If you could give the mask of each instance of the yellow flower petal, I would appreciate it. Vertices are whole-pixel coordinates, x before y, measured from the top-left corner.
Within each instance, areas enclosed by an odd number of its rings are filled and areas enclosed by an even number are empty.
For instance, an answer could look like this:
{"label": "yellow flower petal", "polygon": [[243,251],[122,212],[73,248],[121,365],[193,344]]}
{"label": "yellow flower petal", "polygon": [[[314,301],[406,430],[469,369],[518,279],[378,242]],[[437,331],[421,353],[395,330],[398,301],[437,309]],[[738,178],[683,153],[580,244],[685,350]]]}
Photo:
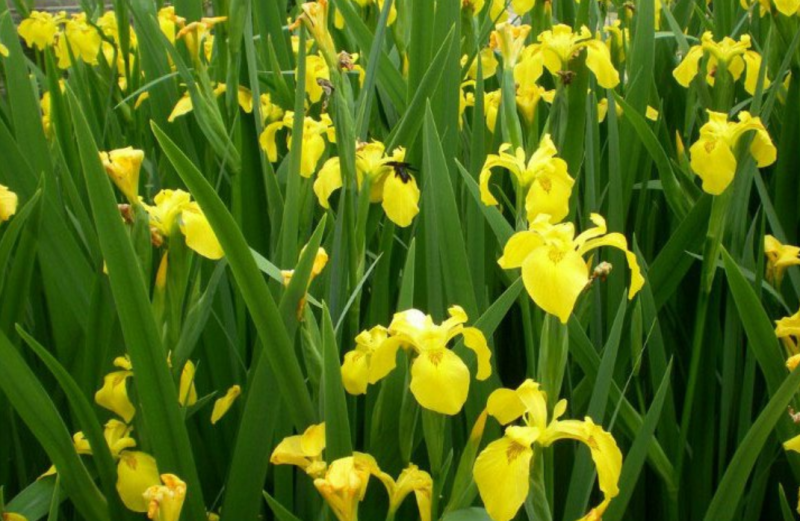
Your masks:
{"label": "yellow flower petal", "polygon": [[474,351],[477,359],[477,368],[476,379],[480,381],[486,380],[490,376],[492,371],[491,362],[491,352],[489,348],[485,337],[479,329],[472,327],[466,327],[461,332],[464,338],[464,343],[466,347]]}
{"label": "yellow flower petal", "polygon": [[578,253],[582,255],[591,250],[604,246],[608,246],[616,248],[624,252],[631,274],[631,282],[628,294],[629,299],[633,298],[643,286],[645,281],[643,277],[635,254],[628,249],[626,239],[622,234],[616,233],[611,233],[598,238],[588,240],[579,248]]}
{"label": "yellow flower petal", "polygon": [[[530,467],[533,451],[529,445],[521,444],[515,439],[505,436],[489,444],[480,454],[476,460],[473,469],[474,479],[485,507],[490,517],[495,521],[509,521],[515,516],[527,497],[529,489]],[[515,429],[528,429],[538,434],[538,429],[532,428],[518,427]]]}
{"label": "yellow flower petal", "polygon": [[193,103],[189,93],[187,91],[178,101],[174,107],[172,111],[168,117],[168,122],[172,123],[175,119],[189,113],[193,110]]}
{"label": "yellow flower petal", "polygon": [[9,220],[16,212],[18,204],[18,196],[7,187],[3,185],[0,185],[0,222]]}
{"label": "yellow flower petal", "polygon": [[423,351],[412,363],[410,389],[421,406],[425,408],[442,414],[451,415],[457,414],[461,409],[466,401],[469,389],[470,376],[468,369],[462,360],[449,349],[443,348],[437,350]]}
{"label": "yellow flower petal", "polygon": [[690,48],[690,49],[679,65],[673,71],[673,76],[680,85],[686,88],[688,88],[694,78],[697,76],[699,68],[699,62],[703,55],[703,49],[701,45],[697,45]]}
{"label": "yellow flower petal", "polygon": [[522,265],[522,278],[528,293],[537,305],[547,312],[557,316],[562,323],[566,324],[579,296],[585,288],[589,280],[588,268],[580,255],[571,250],[565,251],[553,246],[545,246],[533,249]]}
{"label": "yellow flower petal", "polygon": [[216,400],[212,411],[211,420],[212,425],[216,424],[228,411],[232,407],[233,403],[241,393],[241,387],[238,385],[233,385],[222,398]]}
{"label": "yellow flower petal", "polygon": [[105,376],[102,388],[95,393],[95,400],[97,404],[113,412],[127,423],[131,421],[136,412],[135,408],[128,398],[126,383],[127,379],[134,375],[131,371],[115,371]]}
{"label": "yellow flower petal", "polygon": [[733,179],[737,166],[736,158],[728,145],[720,140],[705,139],[702,137],[690,147],[691,165],[692,170],[702,179],[703,190],[712,195],[720,195],[726,189]]}
{"label": "yellow flower petal", "polygon": [[275,465],[290,464],[306,469],[321,458],[321,454],[325,447],[325,423],[309,426],[303,434],[286,437],[280,442],[271,455],[270,462]]}
{"label": "yellow flower petal", "polygon": [[586,65],[596,76],[598,84],[604,88],[609,89],[614,89],[620,82],[619,72],[614,68],[608,47],[602,42],[598,40],[589,40],[586,44],[587,52]]}
{"label": "yellow flower petal", "polygon": [[181,231],[186,238],[186,242],[187,246],[202,256],[212,260],[217,260],[223,257],[224,253],[220,244],[210,224],[207,220],[196,202],[191,202],[183,211],[181,215]]}
{"label": "yellow flower petal", "polygon": [[160,479],[156,461],[151,455],[141,452],[126,451],[122,454],[117,467],[118,478],[116,488],[124,505],[130,510],[143,513],[148,511],[148,502],[144,497],[144,492],[152,486],[160,485]]}
{"label": "yellow flower petal", "polygon": [[277,160],[277,154],[276,135],[277,131],[285,127],[284,121],[282,119],[281,121],[277,121],[266,126],[259,137],[259,143],[261,147],[265,152],[270,162],[275,163]]}
{"label": "yellow flower petal", "polygon": [[318,199],[320,205],[327,210],[329,207],[329,199],[333,192],[334,192],[342,187],[342,182],[339,157],[332,157],[327,160],[319,171],[313,185],[313,189]]}
{"label": "yellow flower petal", "polygon": [[796,15],[800,9],[800,0],[774,0],[774,4],[780,13],[788,17]]}
{"label": "yellow flower petal", "polygon": [[408,175],[405,179],[399,175],[393,173],[386,176],[383,187],[383,191],[382,206],[388,218],[397,225],[401,227],[406,227],[410,225],[415,217],[419,212],[418,204],[420,197],[420,193],[416,181],[413,176]]}

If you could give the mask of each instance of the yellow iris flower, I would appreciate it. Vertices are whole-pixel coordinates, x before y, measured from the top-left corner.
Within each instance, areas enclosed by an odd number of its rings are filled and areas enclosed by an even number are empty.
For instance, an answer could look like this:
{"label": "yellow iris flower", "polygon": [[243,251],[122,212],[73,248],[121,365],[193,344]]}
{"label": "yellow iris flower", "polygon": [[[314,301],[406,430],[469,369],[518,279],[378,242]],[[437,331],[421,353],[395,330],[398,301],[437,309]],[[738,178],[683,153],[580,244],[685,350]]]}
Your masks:
{"label": "yellow iris flower", "polygon": [[216,424],[228,411],[232,407],[233,403],[241,393],[241,387],[238,385],[232,385],[223,397],[216,400],[212,411],[211,420],[212,425]]}
{"label": "yellow iris flower", "polygon": [[524,149],[520,146],[513,155],[508,152],[512,146],[507,143],[500,146],[499,155],[489,154],[484,164],[480,177],[480,189],[482,202],[487,205],[497,205],[498,202],[489,190],[492,168],[501,167],[513,174],[520,188],[527,191],[526,198],[526,208],[528,221],[534,221],[539,215],[548,214],[553,222],[559,222],[569,214],[569,200],[575,180],[567,172],[567,164],[563,159],[556,157],[557,150],[549,134],[545,134],[536,152],[527,161]]}
{"label": "yellow iris flower", "polygon": [[775,163],[777,151],[760,119],[752,116],[746,111],[739,112],[738,122],[729,122],[726,114],[708,110],[710,120],[701,127],[699,139],[690,147],[691,165],[692,169],[702,180],[703,190],[712,195],[720,195],[733,180],[737,165],[734,149],[740,138],[747,132],[754,131],[755,135],[749,150],[760,169]]}
{"label": "yellow iris flower", "polygon": [[547,401],[544,393],[536,382],[528,379],[516,390],[500,389],[493,392],[487,403],[487,413],[495,418],[504,426],[522,417],[523,425],[506,427],[504,437],[489,444],[476,459],[473,469],[474,479],[487,511],[493,521],[507,521],[513,518],[526,499],[529,490],[530,466],[533,455],[532,445],[536,443],[545,448],[562,438],[580,441],[588,446],[597,470],[599,486],[604,495],[604,500],[590,511],[584,519],[600,519],[611,500],[619,494],[618,483],[622,465],[622,455],[612,435],[597,425],[587,416],[584,421],[559,419],[566,410],[567,404],[564,399],[555,404],[552,420],[548,421]]}
{"label": "yellow iris flower", "polygon": [[127,389],[127,379],[133,376],[133,372],[129,363],[125,359],[120,357],[114,361],[114,365],[122,370],[109,373],[104,378],[104,385],[95,393],[95,402],[102,407],[112,412],[123,419],[126,423],[130,423],[135,414],[136,410],[134,406],[129,399]]}
{"label": "yellow iris flower", "polygon": [[[490,11],[489,12],[489,19],[498,23],[505,22],[508,18],[508,13],[506,9],[506,0],[489,0]],[[462,0],[462,8],[465,9],[471,10],[474,16],[476,16],[482,12],[486,4],[486,0]]]}
{"label": "yellow iris flower", "polygon": [[0,185],[0,222],[8,221],[16,212],[18,204],[18,198],[17,194],[4,185]]}
{"label": "yellow iris flower", "polygon": [[[130,435],[134,427],[116,419],[111,419],[105,424],[104,433],[104,437],[107,443],[112,456],[115,459],[120,458],[123,451],[133,448],[138,444]],[[83,432],[78,432],[73,437],[73,442],[77,452],[86,455],[92,455],[93,452]]]}
{"label": "yellow iris flower", "polygon": [[[328,114],[322,114],[319,121],[308,116],[304,117],[304,123],[301,147],[301,160],[300,175],[309,179],[315,171],[317,165],[325,150],[325,137],[330,143],[335,143],[335,130]],[[291,130],[295,115],[293,111],[286,111],[282,120],[274,122],[266,126],[259,138],[260,147],[265,151],[270,162],[276,162],[278,157],[276,139],[276,133],[281,129],[286,128]],[[290,133],[287,139],[287,144],[290,150],[292,146],[292,138]]]}
{"label": "yellow iris flower", "polygon": [[384,485],[389,496],[389,509],[390,515],[394,514],[408,495],[413,492],[415,496],[421,521],[431,521],[432,517],[431,508],[433,481],[429,473],[419,469],[416,465],[412,464],[402,471],[396,481],[384,472],[378,471],[376,476]]}
{"label": "yellow iris flower", "polygon": [[206,40],[213,37],[211,33],[214,26],[227,20],[227,16],[204,18],[199,21],[195,21],[185,25],[178,32],[175,38],[183,40],[189,52],[193,59],[199,60],[200,56],[200,52],[203,48]]}
{"label": "yellow iris flower", "polygon": [[[691,47],[681,62],[673,71],[674,78],[684,87],[688,87],[699,71],[699,63],[705,54],[708,54],[706,82],[713,87],[715,74],[720,62],[725,64],[734,81],[738,81],[745,71],[745,89],[749,94],[754,95],[762,60],[761,55],[755,51],[750,50],[751,40],[749,35],[742,35],[738,42],[728,37],[723,38],[722,42],[714,42],[712,33],[708,31],[702,35],[701,44]],[[765,77],[764,89],[770,85],[769,79]]]}
{"label": "yellow iris flower", "polygon": [[177,28],[185,25],[186,19],[176,15],[174,6],[168,6],[160,9],[157,14],[158,23],[162,32],[170,42],[174,44],[177,32]]}
{"label": "yellow iris flower", "polygon": [[[319,275],[327,264],[329,257],[325,249],[321,247],[318,250],[314,260],[309,281],[309,286],[314,278]],[[288,286],[294,274],[294,270],[282,270],[281,273],[284,286]],[[305,249],[305,245],[300,253],[301,257]]]}
{"label": "yellow iris flower", "polygon": [[311,476],[321,475],[326,470],[326,464],[322,457],[326,444],[325,422],[309,426],[302,435],[295,435],[284,438],[273,451],[269,461],[274,465],[291,465],[298,466]]}
{"label": "yellow iris flower", "polygon": [[483,333],[477,328],[464,326],[468,318],[461,306],[452,306],[449,310],[450,318],[439,324],[434,323],[432,317],[414,309],[396,313],[388,329],[378,328],[363,332],[356,339],[357,347],[345,356],[342,372],[345,388],[352,394],[364,394],[369,383],[375,383],[396,367],[396,352],[400,347],[415,354],[411,367],[410,390],[420,405],[427,409],[447,415],[457,414],[466,402],[470,383],[469,367],[446,345],[453,339],[462,334],[466,347],[474,351],[477,358],[477,379],[483,381],[491,375],[491,353]]}
{"label": "yellow iris flower", "polygon": [[289,26],[290,30],[297,28],[302,23],[313,37],[316,43],[329,67],[338,67],[338,59],[333,40],[328,28],[329,9],[328,0],[318,0],[314,2],[306,2],[301,5],[301,13],[294,23]]}
{"label": "yellow iris flower", "polygon": [[48,12],[34,11],[30,13],[29,17],[21,21],[17,29],[20,36],[25,40],[26,44],[29,48],[35,47],[40,50],[44,50],[46,47],[54,45],[58,30],[58,23],[64,19],[65,13],[60,13],[55,16]]}
{"label": "yellow iris flower", "polygon": [[791,266],[800,265],[800,247],[789,245],[784,245],[772,235],[766,235],[764,238],[764,252],[767,258],[766,280],[779,289],[786,269]]}
{"label": "yellow iris flower", "polygon": [[143,494],[144,499],[148,502],[147,515],[150,520],[159,521],[179,521],[182,508],[184,502],[187,489],[186,483],[173,474],[162,474],[160,477],[163,484],[150,486]]}
{"label": "yellow iris flower", "polygon": [[496,29],[491,33],[489,42],[490,48],[499,52],[503,59],[503,66],[507,69],[513,69],[516,65],[525,47],[525,41],[531,29],[530,25],[516,25],[506,22],[501,22],[496,25]]}
{"label": "yellow iris flower", "polygon": [[284,113],[283,109],[276,103],[273,103],[270,93],[262,93],[259,98],[260,112],[262,123],[275,121],[283,117]]}
{"label": "yellow iris flower", "polygon": [[118,479],[116,488],[124,505],[130,510],[143,513],[148,511],[149,501],[144,498],[144,494],[150,487],[160,484],[158,467],[155,458],[145,452],[124,451],[120,458],[117,469]]}
{"label": "yellow iris flower", "polygon": [[543,32],[537,37],[538,43],[530,47],[530,51],[526,50],[526,54],[533,56],[540,54],[544,66],[551,74],[556,75],[568,69],[569,62],[585,49],[587,53],[586,60],[586,66],[595,76],[599,85],[608,89],[615,88],[620,82],[619,74],[612,63],[609,49],[604,42],[593,36],[590,30],[584,25],[579,32],[574,32],[570,25],[558,24],[551,29]]}
{"label": "yellow iris flower", "polygon": [[20,514],[8,512],[5,512],[0,515],[0,519],[3,521],[28,521],[26,517]]}
{"label": "yellow iris flower", "polygon": [[[380,202],[388,218],[400,227],[408,227],[419,212],[418,204],[421,195],[415,179],[407,170],[401,174],[391,163],[404,163],[405,151],[402,147],[395,148],[390,155],[386,153],[384,144],[377,141],[359,145],[356,151],[356,165],[357,183],[359,190],[365,178],[369,179],[370,202],[375,203]],[[329,199],[331,194],[342,187],[342,180],[339,157],[328,159],[319,172],[313,188],[320,205],[324,208],[329,208]]]}
{"label": "yellow iris flower", "polygon": [[144,158],[144,151],[128,147],[107,152],[100,152],[100,158],[107,173],[117,187],[125,196],[132,205],[138,204],[139,200],[138,194],[140,169]]}
{"label": "yellow iris flower", "polygon": [[534,46],[529,46],[522,54],[521,58],[514,69],[514,80],[517,87],[516,92],[516,100],[518,109],[527,124],[532,125],[534,118],[537,105],[541,99],[552,101],[553,91],[548,91],[536,84],[543,72],[543,61],[540,53],[532,52],[535,50]]}
{"label": "yellow iris flower", "polygon": [[187,246],[202,256],[212,260],[217,260],[223,257],[224,253],[210,225],[196,202],[191,201],[191,195],[181,190],[174,190],[166,189],[159,192],[154,199],[154,206],[144,205],[150,217],[150,225],[152,230],[161,237],[168,237],[172,234],[174,226],[178,226],[185,237]]}
{"label": "yellow iris flower", "polygon": [[59,67],[66,70],[71,64],[70,50],[75,59],[79,59],[90,65],[97,65],[102,43],[101,36],[95,27],[89,23],[84,12],[73,16],[66,22],[64,30],[60,35],[55,49]]}
{"label": "yellow iris flower", "polygon": [[645,284],[635,254],[628,250],[626,237],[619,233],[607,233],[605,220],[599,214],[592,214],[591,219],[595,226],[575,237],[575,226],[571,223],[551,224],[549,215],[541,214],[531,223],[528,231],[517,232],[505,245],[503,255],[497,263],[504,269],[522,268],[522,277],[526,288],[533,301],[545,311],[558,317],[565,325],[580,295],[591,281],[589,267],[583,257],[587,252],[603,246],[608,246],[623,250],[632,275],[627,297],[631,300]]}
{"label": "yellow iris flower", "polygon": [[800,0],[774,0],[774,3],[779,12],[785,16],[792,16],[800,13]]}

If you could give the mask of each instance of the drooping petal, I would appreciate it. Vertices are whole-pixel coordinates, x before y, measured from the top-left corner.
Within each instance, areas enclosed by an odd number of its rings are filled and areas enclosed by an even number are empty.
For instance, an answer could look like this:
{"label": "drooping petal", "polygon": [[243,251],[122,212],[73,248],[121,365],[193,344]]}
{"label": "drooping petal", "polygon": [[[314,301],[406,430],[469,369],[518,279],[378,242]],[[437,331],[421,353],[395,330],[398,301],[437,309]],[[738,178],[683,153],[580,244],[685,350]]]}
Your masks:
{"label": "drooping petal", "polygon": [[547,312],[557,316],[562,323],[566,324],[579,296],[586,286],[589,280],[588,268],[580,255],[572,250],[564,251],[552,246],[547,246],[534,249],[524,262],[522,266],[522,278],[528,293],[537,305]]}
{"label": "drooping petal", "polygon": [[683,87],[688,88],[692,81],[698,73],[699,66],[699,62],[703,55],[703,51],[702,46],[698,45],[690,48],[690,49],[681,62],[673,71],[673,75],[677,82]]}
{"label": "drooping petal", "polygon": [[319,205],[326,209],[329,209],[329,199],[333,192],[334,192],[342,187],[342,180],[340,166],[340,160],[338,156],[327,159],[319,171],[313,185],[313,189],[318,199]]}
{"label": "drooping petal", "polygon": [[277,162],[277,152],[276,135],[277,131],[285,127],[284,120],[279,120],[266,126],[259,137],[259,143],[261,147],[265,152],[270,162]]}
{"label": "drooping petal", "polygon": [[737,165],[736,159],[728,144],[723,141],[705,137],[701,135],[700,139],[690,147],[691,168],[702,180],[702,186],[704,191],[712,195],[720,195],[726,189],[733,179]]}
{"label": "drooping petal", "polygon": [[145,452],[138,452],[126,451],[121,455],[117,469],[118,478],[116,487],[122,501],[127,508],[135,512],[147,512],[149,503],[145,499],[143,494],[149,487],[160,485],[160,478],[155,458]]}
{"label": "drooping petal", "polygon": [[188,113],[193,110],[193,103],[189,93],[187,91],[178,101],[174,107],[172,111],[168,117],[168,122],[172,123],[175,119]]}
{"label": "drooping petal", "polygon": [[410,389],[420,405],[425,408],[442,414],[451,415],[457,414],[461,409],[466,401],[468,393],[470,380],[469,370],[461,359],[451,351],[445,348],[423,351],[412,363]]}
{"label": "drooping petal", "polygon": [[396,354],[402,343],[402,340],[398,338],[388,338],[379,345],[372,353],[369,366],[368,375],[368,382],[373,385],[389,374],[396,366]]}
{"label": "drooping petal", "polygon": [[793,16],[797,13],[800,8],[800,0],[774,0],[774,3],[779,12],[785,16],[789,17]]}
{"label": "drooping petal", "polygon": [[228,411],[232,406],[237,397],[241,394],[241,387],[238,385],[234,385],[228,389],[228,390],[224,396],[216,400],[212,411],[211,420],[212,425],[217,423]]}
{"label": "drooping petal", "polygon": [[344,357],[344,361],[341,368],[342,382],[345,389],[348,393],[355,395],[365,394],[367,390],[369,377],[369,367],[368,354],[360,350],[353,350],[346,353]]}
{"label": "drooping petal", "polygon": [[484,335],[480,330],[474,327],[466,327],[461,332],[464,338],[464,343],[466,347],[474,351],[477,359],[477,368],[476,379],[480,381],[486,380],[490,376],[492,371],[491,362],[491,351]]}
{"label": "drooping petal", "polygon": [[187,246],[202,256],[212,260],[217,260],[223,257],[224,253],[220,244],[210,224],[202,212],[199,206],[196,202],[192,202],[183,211],[181,217],[181,230],[185,237]]}
{"label": "drooping petal", "polygon": [[590,448],[591,455],[597,469],[599,487],[606,498],[612,498],[618,495],[619,491],[618,485],[622,467],[622,454],[613,436],[600,426],[595,424],[590,417],[586,417],[584,421],[575,420],[555,421],[551,423],[546,432],[542,434],[538,441],[547,446],[560,439],[571,439],[579,441],[585,444]]}
{"label": "drooping petal", "polygon": [[[522,444],[508,436],[504,437],[489,444],[480,454],[476,460],[473,469],[473,476],[486,509],[490,517],[495,521],[509,521],[515,516],[527,497],[529,489],[530,467],[533,451],[530,446]],[[529,429],[534,432],[538,429]]]}
{"label": "drooping petal", "polygon": [[588,40],[586,44],[587,51],[586,66],[594,73],[599,85],[607,89],[614,89],[620,82],[619,72],[614,68],[608,47],[601,40]]}
{"label": "drooping petal", "polygon": [[115,371],[104,376],[104,383],[101,389],[96,392],[95,396],[95,400],[97,404],[111,411],[121,418],[128,424],[134,416],[136,411],[128,396],[126,382],[134,374],[130,371]]}
{"label": "drooping petal", "polygon": [[417,186],[416,180],[410,175],[405,179],[398,175],[394,174],[389,174],[385,179],[383,189],[382,206],[388,218],[397,225],[401,227],[406,227],[410,225],[415,217],[419,212],[418,204],[420,197],[420,192]]}
{"label": "drooping petal", "polygon": [[[744,55],[743,58],[746,64],[745,89],[750,95],[755,95],[756,88],[762,62],[761,55],[754,51],[747,50]],[[763,89],[770,87],[770,80],[765,76],[763,85]]]}

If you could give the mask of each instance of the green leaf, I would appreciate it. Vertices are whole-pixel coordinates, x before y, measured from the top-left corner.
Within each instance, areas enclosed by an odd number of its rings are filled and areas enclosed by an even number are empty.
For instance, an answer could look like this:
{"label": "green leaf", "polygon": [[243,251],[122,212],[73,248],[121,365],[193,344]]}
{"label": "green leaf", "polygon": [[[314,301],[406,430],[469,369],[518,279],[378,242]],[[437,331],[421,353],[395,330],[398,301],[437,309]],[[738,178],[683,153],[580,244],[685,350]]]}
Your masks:
{"label": "green leaf", "polygon": [[42,446],[59,472],[64,490],[80,514],[89,521],[110,521],[106,500],[100,492],[79,457],[73,445],[71,436],[55,405],[44,388],[4,333],[0,330],[0,358],[3,362],[0,366],[0,387],[16,411]]}
{"label": "green leaf", "polygon": [[[744,496],[744,490],[757,459],[778,421],[785,417],[786,408],[792,400],[800,387],[800,371],[796,370],[786,377],[756,419],[737,449],[733,457],[730,461],[704,517],[705,521],[728,521],[734,518],[741,498]],[[724,254],[727,262],[728,257]]]}
{"label": "green leaf", "polygon": [[342,381],[339,351],[331,318],[327,306],[323,305],[322,314],[322,344],[323,348],[322,399],[324,406],[324,417],[326,425],[326,460],[332,461],[352,454],[351,436],[345,392]]}
{"label": "green leaf", "polygon": [[147,290],[132,244],[120,216],[111,183],[100,161],[99,153],[84,116],[73,93],[68,88],[67,95],[68,103],[73,122],[94,220],[106,264],[128,354],[135,369],[138,397],[141,404],[139,411],[147,423],[149,432],[155,433],[150,440],[161,472],[175,473],[187,483],[186,511],[190,520],[199,521],[205,520],[205,508],[200,481],[193,459],[189,437],[179,407],[177,390],[168,367],[166,355],[151,309]]}

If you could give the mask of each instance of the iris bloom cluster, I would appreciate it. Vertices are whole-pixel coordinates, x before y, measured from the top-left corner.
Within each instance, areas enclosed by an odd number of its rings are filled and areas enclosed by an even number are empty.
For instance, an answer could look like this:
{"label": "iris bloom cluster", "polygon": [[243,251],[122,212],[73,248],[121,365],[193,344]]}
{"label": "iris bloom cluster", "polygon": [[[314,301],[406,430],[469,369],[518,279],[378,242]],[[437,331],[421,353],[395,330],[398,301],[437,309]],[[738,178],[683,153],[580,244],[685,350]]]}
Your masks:
{"label": "iris bloom cluster", "polygon": [[325,423],[309,426],[303,434],[290,436],[281,441],[271,455],[270,462],[275,465],[293,465],[299,467],[314,480],[314,485],[339,521],[357,521],[359,503],[365,498],[370,477],[376,477],[382,482],[389,496],[389,515],[392,517],[406,497],[413,492],[416,498],[421,521],[432,521],[431,507],[433,483],[430,475],[413,464],[404,469],[396,480],[381,470],[374,458],[368,454],[355,452],[350,456],[337,459],[328,464],[322,456],[326,446]]}

